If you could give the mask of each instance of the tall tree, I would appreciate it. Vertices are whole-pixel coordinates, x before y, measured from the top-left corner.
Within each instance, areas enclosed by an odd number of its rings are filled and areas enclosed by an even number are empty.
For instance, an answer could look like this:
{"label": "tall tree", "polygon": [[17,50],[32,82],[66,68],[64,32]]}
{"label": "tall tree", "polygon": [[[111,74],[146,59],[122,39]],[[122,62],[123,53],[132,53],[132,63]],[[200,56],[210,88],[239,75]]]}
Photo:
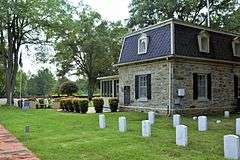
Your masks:
{"label": "tall tree", "polygon": [[[130,14],[129,27],[136,27],[134,26],[143,27],[148,26],[170,18],[174,18],[185,21],[201,25],[206,23],[207,16],[206,12],[207,0],[132,0],[130,7]],[[236,0],[210,0],[210,12],[213,25],[212,27],[221,26],[223,25],[223,21],[224,17],[228,17],[239,7]]]}
{"label": "tall tree", "polygon": [[56,47],[57,53],[55,57],[55,61],[58,62],[59,68],[66,72],[70,69],[75,69],[77,74],[82,75],[86,77],[88,81],[88,96],[90,100],[93,95],[97,80],[97,77],[101,76],[114,74],[114,70],[113,65],[116,61],[121,47],[121,40],[122,36],[126,33],[126,28],[121,25],[121,23],[110,23],[103,20],[99,14],[89,9],[84,9],[82,12],[78,13],[78,17],[77,20],[73,20],[70,25],[68,24],[60,39],[58,39],[58,43]]}
{"label": "tall tree", "polygon": [[56,84],[56,81],[53,75],[49,69],[42,69],[38,71],[37,75],[33,75],[29,80],[27,85],[28,95],[35,96],[46,96],[50,95],[54,93],[54,88]]}
{"label": "tall tree", "polygon": [[47,30],[49,34],[49,27],[54,27],[60,20],[65,14],[69,7],[64,0],[5,0],[1,0],[0,7],[1,12],[0,15],[0,58],[3,59],[4,68],[5,76],[5,90],[7,98],[7,103],[10,104],[13,102],[12,97],[15,86],[16,80],[16,75],[18,70],[20,57],[20,53],[21,48],[26,47],[30,44],[47,44],[49,36],[44,36]]}

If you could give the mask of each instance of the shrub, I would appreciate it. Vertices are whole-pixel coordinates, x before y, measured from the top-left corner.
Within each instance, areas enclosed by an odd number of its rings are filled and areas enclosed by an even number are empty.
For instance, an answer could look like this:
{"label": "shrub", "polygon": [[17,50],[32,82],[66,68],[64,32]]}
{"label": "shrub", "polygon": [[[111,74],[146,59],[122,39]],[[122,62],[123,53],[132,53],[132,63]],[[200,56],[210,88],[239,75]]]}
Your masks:
{"label": "shrub", "polygon": [[117,112],[119,100],[115,98],[111,98],[110,100],[109,98],[109,104],[111,112]]}
{"label": "shrub", "polygon": [[81,112],[80,105],[80,100],[78,99],[74,99],[73,101],[73,105],[76,112],[79,113]]}
{"label": "shrub", "polygon": [[65,101],[66,100],[62,99],[60,101],[60,109],[65,110],[65,103],[64,105]]}
{"label": "shrub", "polygon": [[75,84],[77,83],[72,82],[68,81],[70,82],[64,82],[60,87],[60,92],[63,94],[67,94],[68,96],[72,96],[74,93],[78,92],[79,89],[77,85]]}
{"label": "shrub", "polygon": [[65,102],[65,106],[67,110],[67,111],[72,112],[74,112],[74,107],[72,101],[72,99],[66,99]]}
{"label": "shrub", "polygon": [[88,102],[88,100],[80,100],[79,102],[80,106],[81,112],[82,113],[84,114],[87,113],[88,109],[89,100]]}
{"label": "shrub", "polygon": [[103,111],[104,100],[101,98],[94,98],[93,101],[93,103],[96,113],[102,113]]}

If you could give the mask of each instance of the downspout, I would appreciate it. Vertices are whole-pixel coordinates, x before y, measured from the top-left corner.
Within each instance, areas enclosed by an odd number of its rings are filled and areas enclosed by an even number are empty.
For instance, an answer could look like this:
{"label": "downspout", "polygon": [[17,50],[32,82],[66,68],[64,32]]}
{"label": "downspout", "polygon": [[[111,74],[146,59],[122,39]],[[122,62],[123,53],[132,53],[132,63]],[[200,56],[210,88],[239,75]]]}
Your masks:
{"label": "downspout", "polygon": [[168,111],[168,115],[166,116],[170,116],[171,115],[172,107],[172,65],[170,61],[169,63],[169,100]]}
{"label": "downspout", "polygon": [[[172,78],[173,70],[172,63],[168,58],[169,68],[169,99],[168,112],[168,116],[172,115],[171,114],[172,108],[172,96],[173,92],[172,87]],[[175,30],[174,21],[172,20],[170,28],[171,28],[171,55],[174,55],[175,53]]]}

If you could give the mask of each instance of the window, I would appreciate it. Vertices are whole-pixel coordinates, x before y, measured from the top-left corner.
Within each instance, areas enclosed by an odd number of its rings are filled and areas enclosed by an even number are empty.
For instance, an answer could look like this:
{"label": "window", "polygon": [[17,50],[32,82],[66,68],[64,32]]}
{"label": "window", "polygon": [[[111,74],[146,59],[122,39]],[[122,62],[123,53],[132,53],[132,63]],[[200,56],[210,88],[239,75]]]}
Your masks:
{"label": "window", "polygon": [[194,73],[193,76],[193,99],[200,100],[205,100],[209,99],[209,101],[212,97],[212,89],[211,85],[212,87],[211,78],[211,74],[198,74]]}
{"label": "window", "polygon": [[105,97],[112,97],[112,81],[102,81],[102,96]]}
{"label": "window", "polygon": [[201,75],[201,74],[197,76],[198,80],[197,78],[198,82],[198,98],[201,99],[207,98],[207,76],[205,75]]}
{"label": "window", "polygon": [[147,75],[141,75],[143,76],[139,76],[139,98],[147,98]]}
{"label": "window", "polygon": [[114,97],[118,97],[119,95],[119,80],[114,80]]}
{"label": "window", "polygon": [[138,41],[138,54],[143,54],[147,53],[148,45],[148,38],[146,34],[142,34]]}
{"label": "window", "polygon": [[139,75],[135,76],[135,98],[141,100],[145,101],[146,100],[151,99],[151,74],[146,74],[144,75]]}
{"label": "window", "polygon": [[236,37],[233,41],[232,44],[234,56],[236,56],[240,57],[240,37]]}
{"label": "window", "polygon": [[201,52],[210,53],[210,44],[209,46],[210,40],[210,36],[208,32],[204,31],[202,31],[198,36],[199,51]]}

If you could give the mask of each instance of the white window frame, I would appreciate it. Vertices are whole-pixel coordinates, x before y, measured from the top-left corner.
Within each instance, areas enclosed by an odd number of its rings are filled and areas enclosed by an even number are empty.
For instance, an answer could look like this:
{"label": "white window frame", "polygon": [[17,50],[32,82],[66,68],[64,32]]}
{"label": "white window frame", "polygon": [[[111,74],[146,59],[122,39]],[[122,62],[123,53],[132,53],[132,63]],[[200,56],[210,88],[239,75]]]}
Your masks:
{"label": "white window frame", "polygon": [[[200,52],[209,53],[210,53],[210,37],[209,33],[205,31],[201,31],[198,36],[198,40],[199,50]],[[202,38],[206,38],[207,40],[207,46],[205,48],[207,49],[205,49],[201,46],[203,45],[202,42]]]}
{"label": "white window frame", "polygon": [[233,41],[232,43],[233,51],[233,55],[237,57],[240,57],[240,51],[238,54],[236,48],[236,44],[240,45],[240,37],[236,37]]}
{"label": "white window frame", "polygon": [[[197,83],[198,91],[198,100],[207,100],[208,98],[208,81],[207,76],[208,78],[207,74],[197,74],[197,79],[198,85]],[[205,96],[199,96],[200,89],[199,84],[200,83],[199,76],[204,76],[205,80]]]}
{"label": "white window frame", "polygon": [[[143,54],[147,53],[148,47],[148,38],[146,34],[142,34],[138,40],[138,54]],[[144,41],[146,46],[145,45],[145,50],[142,51],[140,50],[141,48],[140,49],[141,41]]]}
{"label": "white window frame", "polygon": [[[147,94],[148,90],[147,92],[148,87],[147,84],[148,83],[147,80],[148,82],[147,75],[141,75],[137,78],[139,78],[138,81],[139,85],[138,83],[138,91],[139,89],[138,94],[140,100],[147,100],[147,96],[148,92]],[[145,96],[142,96],[141,94],[141,90],[144,89],[146,93],[145,92]],[[142,85],[142,83],[144,83],[147,85]],[[142,81],[143,79],[143,82]]]}

